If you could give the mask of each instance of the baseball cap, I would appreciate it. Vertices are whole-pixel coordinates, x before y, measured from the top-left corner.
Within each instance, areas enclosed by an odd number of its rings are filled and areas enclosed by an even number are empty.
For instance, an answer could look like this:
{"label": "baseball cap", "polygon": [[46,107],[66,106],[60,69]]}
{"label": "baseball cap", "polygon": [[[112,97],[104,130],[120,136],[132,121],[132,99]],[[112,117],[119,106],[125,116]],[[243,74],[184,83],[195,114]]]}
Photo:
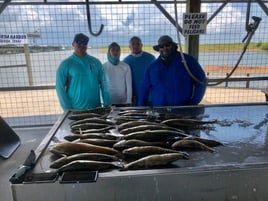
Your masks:
{"label": "baseball cap", "polygon": [[89,41],[89,37],[82,33],[79,33],[75,35],[73,42],[77,41],[80,40],[78,41],[88,42]]}

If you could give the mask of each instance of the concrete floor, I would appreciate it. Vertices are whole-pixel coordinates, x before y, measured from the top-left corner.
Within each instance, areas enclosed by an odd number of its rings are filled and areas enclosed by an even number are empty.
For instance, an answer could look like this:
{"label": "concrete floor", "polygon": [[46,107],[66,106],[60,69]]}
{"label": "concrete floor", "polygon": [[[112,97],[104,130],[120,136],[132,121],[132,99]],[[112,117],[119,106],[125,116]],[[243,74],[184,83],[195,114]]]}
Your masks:
{"label": "concrete floor", "polygon": [[21,144],[11,156],[7,159],[0,157],[0,193],[1,197],[0,200],[3,201],[13,201],[10,185],[9,179],[20,165],[22,165],[25,160],[29,154],[31,150],[35,150],[49,131],[52,128],[48,127],[42,127],[40,128],[19,128],[13,129],[20,138],[21,142]]}

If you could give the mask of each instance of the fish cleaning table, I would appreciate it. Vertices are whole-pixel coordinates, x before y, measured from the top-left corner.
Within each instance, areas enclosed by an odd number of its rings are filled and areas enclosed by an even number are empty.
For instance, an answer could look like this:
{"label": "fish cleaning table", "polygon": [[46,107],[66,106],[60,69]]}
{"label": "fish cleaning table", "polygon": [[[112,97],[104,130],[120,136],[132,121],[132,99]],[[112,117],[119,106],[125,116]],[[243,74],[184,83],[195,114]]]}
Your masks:
{"label": "fish cleaning table", "polygon": [[[102,201],[130,201],[151,200],[164,201],[168,200],[199,201],[221,201],[232,200],[251,201],[256,200],[260,201],[267,200],[268,196],[268,104],[247,104],[195,106],[148,108],[148,110],[160,113],[167,113],[202,117],[202,120],[217,120],[212,129],[204,129],[191,131],[197,136],[218,141],[224,144],[224,146],[217,146],[214,153],[203,151],[189,151],[189,160],[178,160],[166,167],[138,170],[121,171],[114,169],[110,171],[100,172],[91,171],[86,174],[73,174],[74,181],[63,182],[62,176],[55,174],[55,170],[49,167],[53,160],[53,156],[49,150],[54,144],[64,141],[64,136],[70,134],[70,122],[68,118],[70,111],[64,113],[56,123],[35,151],[32,163],[26,171],[26,177],[21,180],[11,180],[11,188],[14,201],[71,201],[75,200]],[[140,108],[127,108],[131,110]],[[114,107],[114,112],[119,109]]]}

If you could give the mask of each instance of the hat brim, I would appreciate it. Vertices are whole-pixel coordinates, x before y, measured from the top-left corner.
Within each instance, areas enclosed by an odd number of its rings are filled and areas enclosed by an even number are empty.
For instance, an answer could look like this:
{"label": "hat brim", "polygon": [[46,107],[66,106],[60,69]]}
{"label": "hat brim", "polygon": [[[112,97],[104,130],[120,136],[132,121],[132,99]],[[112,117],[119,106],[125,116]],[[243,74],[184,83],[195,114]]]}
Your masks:
{"label": "hat brim", "polygon": [[153,49],[156,51],[159,51],[160,48],[159,45],[155,45],[154,47],[153,45]]}
{"label": "hat brim", "polygon": [[[155,51],[159,51],[160,49],[160,45],[154,45],[153,48]],[[178,48],[178,45],[176,43],[172,42],[171,42],[176,49]]]}

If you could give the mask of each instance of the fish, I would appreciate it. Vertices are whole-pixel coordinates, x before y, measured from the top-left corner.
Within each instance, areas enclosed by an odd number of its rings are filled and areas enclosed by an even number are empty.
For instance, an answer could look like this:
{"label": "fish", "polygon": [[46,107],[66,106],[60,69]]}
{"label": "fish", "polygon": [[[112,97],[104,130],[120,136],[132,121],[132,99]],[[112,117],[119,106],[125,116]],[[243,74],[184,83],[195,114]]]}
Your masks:
{"label": "fish", "polygon": [[202,125],[207,124],[212,124],[217,122],[217,120],[204,121],[200,120],[190,119],[182,119],[176,118],[178,119],[170,119],[162,121],[161,122],[161,123],[172,127],[179,128],[185,127],[190,128],[202,128]]}
{"label": "fish", "polygon": [[146,113],[146,110],[140,109],[130,109],[126,110],[121,110],[117,113],[120,117],[120,115],[131,114],[135,113],[135,114],[139,113],[138,114],[142,113]]}
{"label": "fish", "polygon": [[134,139],[130,140],[121,140],[113,145],[113,148],[117,150],[122,151],[122,150],[134,147],[147,146],[157,146],[167,148],[168,146],[168,144],[164,142],[150,142],[139,140]]}
{"label": "fish", "polygon": [[70,127],[72,128],[72,126],[86,123],[96,123],[109,125],[113,126],[111,125],[115,125],[115,123],[107,120],[106,119],[102,119],[97,117],[93,117],[91,118],[87,118],[79,120],[74,121],[70,123]]}
{"label": "fish", "polygon": [[93,113],[97,114],[104,115],[110,114],[113,110],[113,108],[109,106],[105,107],[101,107],[93,108],[85,110],[72,110],[72,113],[75,114],[89,113]]}
{"label": "fish", "polygon": [[158,124],[154,124],[156,125],[140,125],[128,128],[122,129],[119,133],[123,135],[129,134],[135,132],[147,130],[163,130],[163,129],[167,130],[171,130],[181,132],[185,132],[182,130],[178,129],[164,125]]}
{"label": "fish", "polygon": [[163,130],[147,130],[143,131],[135,132],[122,136],[122,139],[128,140],[133,139],[135,139],[147,141],[166,141],[175,137],[185,137],[190,136],[186,134],[181,132],[169,130],[161,129]]}
{"label": "fish", "polygon": [[91,160],[96,161],[109,162],[118,161],[119,159],[115,156],[105,154],[95,153],[79,153],[81,154],[76,154],[69,156],[64,156],[54,161],[50,164],[50,168],[55,169],[57,169],[73,161],[78,160]]}
{"label": "fish", "polygon": [[224,144],[218,141],[213,140],[209,139],[206,139],[198,137],[188,136],[190,137],[186,137],[183,139],[190,140],[195,140],[204,144],[210,147],[223,146],[224,146]]}
{"label": "fish", "polygon": [[73,120],[81,120],[87,118],[92,118],[96,117],[100,118],[104,118],[105,117],[99,114],[93,113],[77,113],[75,114],[70,114],[68,117],[68,119]]}
{"label": "fish", "polygon": [[141,125],[158,125],[158,123],[148,121],[144,121],[139,120],[135,121],[128,121],[123,123],[119,125],[118,126],[118,130],[120,131],[124,129],[130,128]]}
{"label": "fish", "polygon": [[100,161],[84,160],[75,160],[60,167],[58,170],[59,173],[67,171],[79,171],[83,170],[96,171],[101,171],[105,170],[122,168],[123,165],[119,162],[104,162]]}
{"label": "fish", "polygon": [[57,155],[65,155],[69,156],[74,154],[83,153],[99,153],[111,155],[121,156],[122,154],[116,150],[111,148],[100,146],[85,143],[73,142],[61,142],[63,143],[58,143],[53,146],[50,148],[50,152],[51,152]]}
{"label": "fish", "polygon": [[109,130],[115,128],[112,126],[107,126],[102,128],[96,129],[85,129],[87,130],[79,129],[71,130],[72,133],[82,134],[93,133],[101,133],[109,131]]}
{"label": "fish", "polygon": [[147,118],[148,116],[149,115],[144,112],[127,112],[129,113],[125,113],[120,115],[119,116],[123,117],[121,116],[134,117],[138,117],[136,116]]}
{"label": "fish", "polygon": [[101,139],[100,139],[80,139],[80,140],[76,142],[78,142],[91,144],[101,146],[107,147],[111,147],[112,148],[114,144],[118,142],[118,140]]}
{"label": "fish", "polygon": [[146,156],[134,161],[127,164],[122,168],[121,167],[120,171],[133,170],[147,169],[157,167],[161,167],[166,166],[180,159],[185,159],[185,157],[183,154],[179,153],[169,153],[165,154],[159,154]]}
{"label": "fish", "polygon": [[85,134],[72,134],[64,136],[64,139],[68,141],[73,141],[79,139],[94,139],[92,138],[99,139],[103,139],[114,140],[118,140],[121,138],[118,136],[114,135],[110,133],[87,133]]}
{"label": "fish", "polygon": [[114,126],[101,123],[91,123],[87,122],[87,123],[78,124],[71,126],[71,130],[73,131],[78,130],[82,129],[80,130],[93,129],[99,129],[106,128],[108,126],[112,128],[114,128]]}
{"label": "fish", "polygon": [[142,146],[140,147],[134,147],[127,149],[123,150],[122,152],[126,159],[127,158],[139,158],[144,157],[150,155],[158,154],[175,153],[179,153],[183,155],[183,157],[188,158],[189,158],[188,154],[175,150],[164,148],[153,146]]}
{"label": "fish", "polygon": [[194,150],[204,151],[208,151],[212,153],[216,151],[215,150],[200,142],[195,140],[191,140],[184,139],[180,140],[179,140],[175,142],[171,145],[171,148],[175,150],[183,150],[188,149],[186,150],[191,150],[196,151]]}
{"label": "fish", "polygon": [[158,115],[158,119],[162,121],[172,119],[193,119],[196,117],[190,116],[188,116],[180,114],[166,113],[159,113]]}
{"label": "fish", "polygon": [[142,121],[146,121],[151,120],[147,117],[143,116],[121,116],[114,118],[114,119],[116,123],[116,124],[120,124],[130,121],[136,121],[140,120]]}

